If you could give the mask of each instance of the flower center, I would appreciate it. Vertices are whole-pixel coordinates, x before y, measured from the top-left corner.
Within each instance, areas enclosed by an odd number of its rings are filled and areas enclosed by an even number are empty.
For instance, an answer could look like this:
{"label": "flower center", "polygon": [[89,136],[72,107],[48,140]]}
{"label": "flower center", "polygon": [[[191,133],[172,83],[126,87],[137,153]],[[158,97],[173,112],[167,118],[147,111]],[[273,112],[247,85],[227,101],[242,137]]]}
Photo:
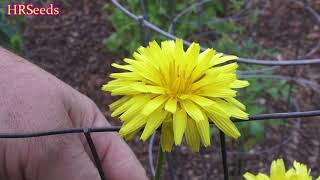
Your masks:
{"label": "flower center", "polygon": [[183,70],[179,65],[174,66],[176,65],[173,62],[170,66],[167,78],[162,78],[164,79],[163,86],[166,90],[166,92],[169,96],[174,97],[179,97],[183,95],[190,94],[191,92],[192,83],[191,74],[187,74],[184,68]]}

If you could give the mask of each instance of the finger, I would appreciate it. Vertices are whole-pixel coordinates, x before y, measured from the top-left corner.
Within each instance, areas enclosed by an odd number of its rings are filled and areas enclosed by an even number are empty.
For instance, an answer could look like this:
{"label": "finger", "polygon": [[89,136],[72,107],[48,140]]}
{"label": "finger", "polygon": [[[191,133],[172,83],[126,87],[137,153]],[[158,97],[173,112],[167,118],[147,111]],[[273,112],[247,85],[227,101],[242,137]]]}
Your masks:
{"label": "finger", "polygon": [[[128,179],[128,175],[130,175],[130,179],[135,180],[142,180],[147,179],[146,174],[144,169],[132,151],[126,143],[115,133],[102,133],[100,134],[96,134],[92,137],[97,147],[98,152],[100,152],[103,166],[106,171],[107,176],[112,179],[119,179],[123,180]],[[101,112],[97,112],[97,118],[92,127],[103,127],[107,126],[106,121]]]}
{"label": "finger", "polygon": [[64,179],[69,179],[86,180],[91,179],[96,180],[100,180],[99,174],[90,158],[84,149],[82,143],[78,137],[73,135],[66,137],[57,137],[50,138],[51,147],[47,145],[46,152],[44,152],[42,157],[37,160],[38,165],[39,165],[34,174],[38,175],[32,179],[42,180],[43,179],[49,180]]}
{"label": "finger", "polygon": [[[115,133],[107,132],[105,133],[92,133],[92,137],[102,164],[106,176],[110,179],[124,180],[128,179],[128,175],[130,175],[130,179],[135,180],[143,180],[147,178],[145,171],[140,163],[132,151],[126,143]],[[105,127],[110,125],[94,103],[90,99],[79,93],[77,93],[71,102],[75,102],[71,104],[70,117],[75,125],[79,126],[90,127]],[[90,149],[86,151],[91,155]]]}

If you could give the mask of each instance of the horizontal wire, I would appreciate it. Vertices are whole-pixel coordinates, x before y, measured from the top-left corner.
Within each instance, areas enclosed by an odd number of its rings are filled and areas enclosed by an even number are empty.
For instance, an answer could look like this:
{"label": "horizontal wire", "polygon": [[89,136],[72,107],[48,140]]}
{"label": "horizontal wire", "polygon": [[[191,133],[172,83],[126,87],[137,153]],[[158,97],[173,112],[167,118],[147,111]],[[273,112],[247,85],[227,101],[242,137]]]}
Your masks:
{"label": "horizontal wire", "polygon": [[[0,133],[0,138],[26,138],[37,137],[55,135],[64,134],[81,133],[92,132],[90,133],[99,132],[114,132],[119,131],[121,127],[119,126],[112,126],[108,127],[88,128],[72,128],[55,130],[43,131],[31,133]],[[307,117],[320,116],[320,110],[314,110],[316,111],[296,112],[272,113],[268,114],[253,115],[249,116],[249,120],[232,119],[235,123],[242,122],[246,122],[258,120],[282,119],[293,118],[303,117]]]}
{"label": "horizontal wire", "polygon": [[85,133],[88,131],[92,133],[95,132],[113,132],[118,131],[120,130],[120,126],[112,126],[108,127],[90,128],[75,128],[61,129],[55,130],[43,131],[32,133],[0,133],[0,138],[26,138],[37,137],[55,135],[64,134],[81,133]]}
{"label": "horizontal wire", "polygon": [[296,112],[292,112],[274,113],[263,114],[255,115],[251,115],[248,120],[234,119],[233,118],[233,122],[242,122],[251,121],[262,120],[279,119],[297,118],[307,117],[320,116],[320,110],[314,110],[314,111]]}
{"label": "horizontal wire", "polygon": [[[316,64],[320,64],[320,59],[314,59],[294,60],[280,60],[282,61],[274,60],[262,60],[247,58],[242,58],[240,57],[236,60],[240,63],[254,64],[265,65],[271,65],[271,66],[275,65],[282,66],[297,65]],[[138,16],[134,14],[129,11],[124,7],[116,0],[111,0],[112,2],[118,9],[131,18],[136,21],[138,21],[143,24],[150,29],[168,38],[173,39],[177,39],[178,37],[167,32],[161,29],[148,21],[144,19],[141,19],[141,16]],[[187,41],[183,41],[185,45],[191,45],[191,42]],[[206,48],[202,47],[201,48],[202,51],[206,50]]]}

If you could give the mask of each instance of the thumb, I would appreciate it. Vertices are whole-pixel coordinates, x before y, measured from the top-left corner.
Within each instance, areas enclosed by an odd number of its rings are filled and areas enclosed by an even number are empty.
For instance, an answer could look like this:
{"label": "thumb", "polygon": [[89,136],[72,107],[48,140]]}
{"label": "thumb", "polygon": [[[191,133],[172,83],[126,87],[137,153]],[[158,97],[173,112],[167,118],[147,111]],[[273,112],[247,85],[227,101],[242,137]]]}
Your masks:
{"label": "thumb", "polygon": [[[91,135],[94,143],[96,147],[97,152],[102,164],[105,174],[108,179],[123,180],[129,179],[134,180],[143,180],[147,179],[147,177],[144,169],[132,151],[126,143],[116,133],[108,132],[104,133],[100,132],[98,133],[92,133]],[[87,97],[83,95],[78,92],[73,96],[67,96],[69,97],[73,97],[73,100],[70,100],[72,107],[70,113],[70,117],[74,125],[82,127],[106,127],[110,125],[105,118],[96,105]],[[91,159],[93,159],[88,144],[84,139],[85,148]]]}

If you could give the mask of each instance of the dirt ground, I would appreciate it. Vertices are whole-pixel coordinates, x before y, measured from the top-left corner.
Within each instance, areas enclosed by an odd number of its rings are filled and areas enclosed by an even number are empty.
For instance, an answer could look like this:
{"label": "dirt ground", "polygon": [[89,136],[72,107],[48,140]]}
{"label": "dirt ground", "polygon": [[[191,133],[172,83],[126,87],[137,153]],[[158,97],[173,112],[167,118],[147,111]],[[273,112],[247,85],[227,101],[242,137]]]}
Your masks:
{"label": "dirt ground", "polygon": [[[62,14],[56,17],[36,17],[29,19],[24,29],[24,39],[25,47],[23,55],[33,62],[56,76],[94,100],[107,117],[110,115],[105,106],[111,102],[111,97],[100,90],[101,85],[107,81],[107,75],[110,71],[110,63],[120,57],[106,49],[102,40],[109,35],[113,30],[107,19],[108,14],[102,13],[101,8],[106,2],[101,0],[93,1],[86,0],[80,1],[74,0],[62,5]],[[268,127],[265,136],[265,141],[248,151],[241,151],[235,142],[228,145],[229,154],[228,159],[229,171],[232,179],[240,179],[241,175],[249,169],[253,172],[268,171],[270,162],[274,159],[284,157],[290,165],[296,159],[309,165],[315,174],[320,174],[320,144],[319,133],[320,123],[319,118],[307,118],[303,120],[290,120],[290,129],[282,126]],[[280,52],[275,59],[293,59],[305,57],[312,58],[320,57],[320,48],[315,48],[320,39],[320,23],[308,14],[303,11],[301,6],[289,5],[287,1],[264,1],[259,4],[259,24],[252,30],[252,36],[266,47],[274,47]],[[172,160],[176,179],[222,179],[222,170],[219,137],[212,137],[212,146],[207,149],[201,149],[200,153],[194,154],[184,146],[174,149],[170,156]],[[320,94],[308,87],[300,88],[294,96],[301,110],[320,109]],[[291,67],[280,69],[283,74],[297,76],[320,83],[320,65],[312,65],[295,68]],[[129,143],[150,176],[150,171],[148,159],[148,143],[140,142],[137,138]],[[314,9],[319,13],[320,9],[319,0],[310,1]],[[158,136],[152,153],[157,154]],[[282,104],[278,104],[276,111],[285,110]],[[113,124],[118,124],[118,120],[111,120]],[[167,171],[163,179],[169,179]],[[268,106],[274,103],[267,102]],[[309,53],[314,48],[315,52]],[[303,12],[307,15],[302,16]]]}

